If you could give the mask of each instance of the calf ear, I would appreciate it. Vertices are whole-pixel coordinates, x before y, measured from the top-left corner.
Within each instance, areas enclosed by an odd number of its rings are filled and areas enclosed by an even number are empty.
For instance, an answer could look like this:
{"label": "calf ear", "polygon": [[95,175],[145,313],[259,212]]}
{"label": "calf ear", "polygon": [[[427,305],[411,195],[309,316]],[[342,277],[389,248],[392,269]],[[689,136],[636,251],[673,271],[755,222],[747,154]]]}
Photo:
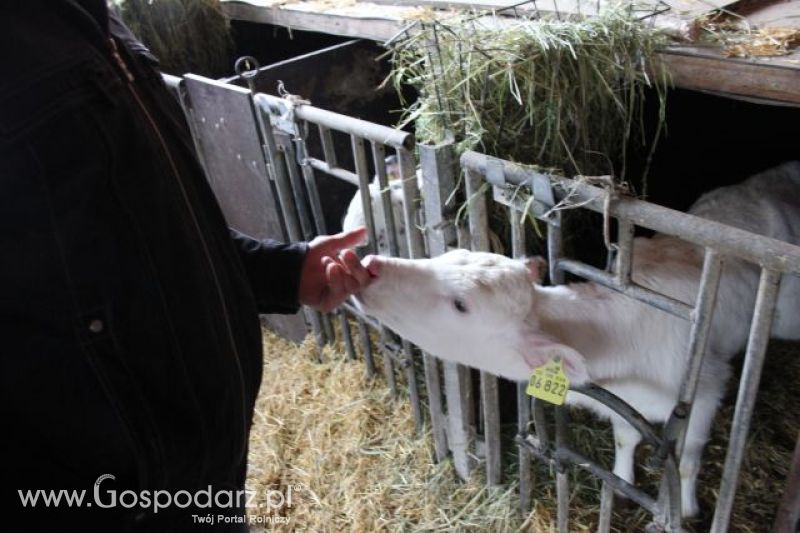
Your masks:
{"label": "calf ear", "polygon": [[524,258],[524,264],[528,270],[531,281],[536,284],[540,284],[548,272],[548,263],[542,256],[535,256],[534,257]]}
{"label": "calf ear", "polygon": [[561,358],[565,372],[573,385],[581,385],[590,381],[588,370],[584,357],[578,351],[551,338],[541,334],[527,334],[525,338],[525,344],[522,351],[523,357],[530,367],[531,371],[535,368],[543,365],[557,357]]}

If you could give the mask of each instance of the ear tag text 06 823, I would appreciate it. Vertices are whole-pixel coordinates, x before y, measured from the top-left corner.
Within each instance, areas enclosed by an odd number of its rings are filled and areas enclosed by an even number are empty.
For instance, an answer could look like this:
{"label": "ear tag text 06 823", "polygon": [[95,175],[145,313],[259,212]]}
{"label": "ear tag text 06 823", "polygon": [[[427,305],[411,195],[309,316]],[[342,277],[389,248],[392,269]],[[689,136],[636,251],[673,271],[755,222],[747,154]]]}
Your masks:
{"label": "ear tag text 06 823", "polygon": [[557,405],[563,405],[569,388],[569,380],[564,372],[561,357],[556,357],[545,364],[534,369],[526,389],[527,394],[541,400]]}

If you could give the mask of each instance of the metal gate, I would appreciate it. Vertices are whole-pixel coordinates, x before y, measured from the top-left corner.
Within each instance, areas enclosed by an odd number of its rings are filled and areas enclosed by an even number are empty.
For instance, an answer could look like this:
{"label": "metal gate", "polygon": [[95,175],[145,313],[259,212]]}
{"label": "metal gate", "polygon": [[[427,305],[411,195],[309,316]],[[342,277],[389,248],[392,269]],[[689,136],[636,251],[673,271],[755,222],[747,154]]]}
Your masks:
{"label": "metal gate", "polygon": [[[263,157],[289,239],[306,240],[327,232],[316,180],[323,174],[358,186],[373,253],[379,226],[387,230],[390,254],[398,255],[399,247],[384,157],[393,151],[399,162],[408,255],[413,258],[439,255],[456,246],[489,251],[489,233],[484,186],[491,186],[494,200],[508,205],[514,256],[525,251],[525,237],[517,221],[527,213],[546,223],[551,281],[561,284],[565,271],[605,286],[691,322],[689,366],[676,408],[663,428],[654,426],[623,401],[598,386],[590,385],[572,389],[603,403],[628,421],[656,449],[663,468],[661,491],[655,496],[646,493],[569,447],[567,409],[555,407],[555,433],[550,438],[542,402],[531,401],[522,387],[517,387],[519,476],[523,513],[531,510],[531,459],[541,460],[555,466],[559,532],[568,531],[569,487],[565,467],[573,464],[603,481],[599,531],[609,531],[615,489],[652,513],[656,529],[681,530],[681,516],[678,472],[687,417],[694,399],[724,257],[734,257],[760,265],[761,275],[712,532],[727,531],[781,276],[800,273],[800,247],[795,246],[634,199],[609,197],[610,192],[579,181],[537,173],[520,166],[474,152],[466,152],[457,164],[452,145],[418,147],[423,182],[422,199],[416,185],[413,135],[314,107],[293,95],[284,98],[256,93],[254,122],[263,145]],[[480,407],[476,413],[470,369],[426,355],[348,303],[334,313],[326,316],[306,308],[305,315],[321,346],[334,339],[336,320],[349,357],[357,358],[351,320],[355,323],[368,374],[376,374],[375,353],[370,331],[377,331],[384,372],[394,398],[398,393],[397,372],[405,374],[417,428],[423,425],[423,406],[418,383],[418,365],[423,369],[429,416],[437,459],[442,460],[451,452],[458,474],[465,479],[483,457],[488,484],[502,483],[502,456],[497,376],[480,373]],[[701,282],[694,307],[636,284],[630,279],[634,225],[677,237],[705,248]],[[562,256],[561,215],[550,210],[558,201],[592,210],[617,220],[617,267],[612,274]],[[800,511],[800,439],[774,531],[793,531]],[[457,167],[464,171],[469,227],[457,223],[453,192],[459,185]],[[333,135],[348,135],[355,168],[339,166]],[[378,182],[383,210],[380,218],[373,212],[369,184],[373,175]],[[535,201],[524,202],[508,189],[526,189]]]}
{"label": "metal gate", "polygon": [[[555,437],[548,435],[541,401],[533,401],[532,411],[522,386],[518,390],[520,475],[521,498],[525,510],[531,499],[530,456],[555,466],[558,507],[558,530],[568,532],[568,482],[564,466],[569,464],[586,470],[603,481],[599,531],[609,531],[614,491],[619,491],[653,514],[655,528],[673,531],[681,530],[680,488],[678,472],[687,422],[694,400],[712,318],[723,259],[733,257],[759,265],[761,273],[732,427],[711,531],[721,533],[727,530],[773,317],[781,277],[786,274],[800,274],[800,247],[635,199],[610,197],[611,192],[580,181],[541,174],[511,163],[474,152],[466,152],[460,159],[465,172],[467,194],[472,198],[469,206],[472,247],[477,250],[488,250],[488,229],[485,199],[477,193],[485,182],[492,187],[494,199],[509,206],[509,215],[514,223],[525,212],[547,223],[548,251],[551,281],[563,284],[565,271],[605,286],[690,322],[689,363],[677,404],[663,429],[652,424],[619,398],[595,385],[571,388],[604,404],[628,421],[656,451],[664,469],[660,493],[654,498],[569,447],[567,440],[567,413],[565,407],[555,407]],[[702,275],[694,307],[634,283],[631,278],[634,225],[681,238],[704,248]],[[558,201],[587,208],[618,220],[617,265],[613,274],[562,256],[561,215],[551,209]],[[793,531],[797,522],[798,494],[790,490],[800,475],[796,468],[790,475],[789,486],[775,525],[775,531]],[[524,252],[524,235],[513,222],[513,254],[518,255]],[[527,190],[535,201],[523,202],[518,195],[520,187]],[[484,409],[497,408],[493,399],[491,406],[484,398]],[[528,431],[531,417],[535,430]]]}

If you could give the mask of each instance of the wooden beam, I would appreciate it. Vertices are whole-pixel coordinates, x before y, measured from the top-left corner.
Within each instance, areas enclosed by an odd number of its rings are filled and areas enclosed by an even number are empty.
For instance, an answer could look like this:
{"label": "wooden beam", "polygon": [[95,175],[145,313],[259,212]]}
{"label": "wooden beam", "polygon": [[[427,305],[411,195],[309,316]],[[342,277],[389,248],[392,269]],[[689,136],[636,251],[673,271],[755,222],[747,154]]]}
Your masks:
{"label": "wooden beam", "polygon": [[718,49],[704,49],[679,47],[664,49],[659,56],[666,66],[676,87],[770,100],[783,103],[800,104],[800,64],[795,63],[800,56],[795,52],[794,59],[771,58],[767,60],[732,58],[725,57]]}
{"label": "wooden beam", "polygon": [[[791,104],[800,104],[800,52],[796,51],[791,56],[761,59],[726,58],[719,49],[711,47],[671,47],[660,51],[659,56],[666,66],[676,87],[772,101]],[[221,4],[227,16],[232,19],[264,23],[296,29],[384,42],[398,34],[407,25],[402,19],[388,14],[384,16],[358,16],[291,9],[292,5],[268,7],[235,1],[225,1]]]}
{"label": "wooden beam", "polygon": [[348,37],[361,38],[384,42],[398,33],[404,26],[403,21],[384,18],[347,16],[326,13],[295,10],[291,9],[291,5],[284,7],[262,7],[243,2],[232,2],[228,1],[222,3],[224,13],[229,19],[269,24],[286,27],[290,29],[323,33]]}

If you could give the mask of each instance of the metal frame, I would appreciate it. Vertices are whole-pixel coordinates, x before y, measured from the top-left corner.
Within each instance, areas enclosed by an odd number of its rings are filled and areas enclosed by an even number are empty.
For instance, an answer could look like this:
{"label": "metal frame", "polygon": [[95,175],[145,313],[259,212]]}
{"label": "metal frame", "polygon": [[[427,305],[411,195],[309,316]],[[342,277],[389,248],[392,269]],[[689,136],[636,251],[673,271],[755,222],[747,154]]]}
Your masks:
{"label": "metal frame", "polygon": [[[549,440],[542,405],[534,401],[532,415],[535,433],[528,432],[530,409],[522,391],[518,394],[520,409],[518,444],[520,449],[520,488],[523,511],[529,510],[531,486],[529,460],[532,455],[556,467],[558,506],[558,531],[568,531],[568,487],[563,465],[569,463],[587,470],[603,481],[599,531],[609,531],[614,489],[621,492],[653,514],[655,528],[671,531],[681,531],[680,491],[678,466],[703,359],[724,258],[733,257],[761,265],[761,274],[724,469],[711,531],[717,533],[727,532],[741,463],[770,332],[780,280],[783,274],[800,274],[800,247],[631,198],[619,198],[606,202],[609,192],[581,181],[541,174],[524,167],[475,152],[466,152],[460,159],[467,176],[467,190],[477,191],[484,182],[494,186],[495,199],[508,204],[513,222],[526,210],[548,224],[548,250],[553,283],[562,283],[565,271],[618,291],[642,302],[690,321],[689,364],[677,405],[662,429],[655,427],[619,398],[594,385],[572,389],[603,403],[631,423],[656,449],[664,470],[660,494],[655,499],[569,448],[566,439],[566,409],[556,407],[556,441]],[[696,302],[693,307],[635,284],[630,276],[634,224],[705,247],[703,267]],[[586,208],[618,219],[617,268],[613,274],[562,256],[559,213],[550,211],[557,201]],[[798,499],[796,474],[790,474],[786,496],[776,519],[775,531],[784,531],[798,515],[791,507]],[[477,222],[472,229],[486,236],[485,206],[472,200],[468,209]],[[514,194],[507,194],[510,188],[526,187],[535,197],[533,204],[524,203]],[[517,230],[512,238],[515,256],[524,251],[524,236]],[[799,463],[800,444],[799,440],[793,463]]]}
{"label": "metal frame", "polygon": [[[594,385],[573,389],[610,407],[633,425],[654,448],[664,471],[660,493],[656,498],[634,487],[569,447],[567,410],[556,407],[553,436],[541,401],[531,401],[520,385],[517,391],[520,495],[523,514],[530,512],[533,456],[555,467],[558,531],[569,530],[567,465],[576,465],[602,480],[599,531],[610,531],[614,491],[620,491],[653,514],[655,528],[676,531],[681,528],[678,468],[688,416],[692,407],[709,331],[722,265],[728,256],[759,264],[762,270],[712,531],[721,533],[728,528],[739,471],[760,377],[780,280],[784,273],[800,274],[800,247],[630,198],[607,199],[607,191],[579,181],[544,174],[475,152],[465,152],[460,161],[466,177],[464,184],[468,201],[469,227],[455,223],[456,162],[452,145],[418,146],[423,176],[425,226],[421,228],[417,215],[420,196],[416,186],[413,135],[314,107],[295,99],[255,93],[253,100],[267,167],[279,199],[282,217],[290,239],[301,240],[327,233],[316,184],[317,172],[358,185],[373,252],[377,223],[386,227],[390,253],[397,256],[399,248],[384,159],[387,150],[394,150],[398,156],[405,199],[403,213],[410,258],[424,257],[426,244],[430,255],[438,255],[455,246],[489,250],[487,204],[483,190],[487,183],[494,188],[494,200],[508,204],[512,230],[512,256],[525,254],[525,236],[518,223],[524,210],[547,223],[547,242],[551,282],[563,284],[565,271],[590,280],[691,322],[689,345],[690,363],[675,411],[663,428],[656,428],[622,400]],[[465,479],[483,458],[488,485],[502,482],[497,377],[481,372],[479,413],[475,413],[470,369],[422,354],[435,455],[439,461],[452,452],[457,473]],[[706,248],[696,304],[691,306],[635,284],[631,279],[633,229],[636,225],[679,237]],[[379,333],[384,369],[393,397],[397,397],[396,371],[406,372],[417,430],[424,424],[417,382],[414,347],[348,303],[335,314],[326,316],[306,308],[305,315],[321,346],[335,339],[332,319],[338,319],[348,357],[356,359],[356,345],[348,318],[355,318],[368,375],[376,375],[371,329]],[[609,273],[562,256],[561,213],[550,209],[561,200],[617,219],[617,269]],[[773,531],[790,533],[796,527],[800,512],[800,434],[790,472]],[[350,135],[355,169],[339,167],[332,139],[332,131]],[[381,188],[382,220],[375,220],[369,192],[369,157]],[[323,159],[310,157],[304,132],[311,126],[318,128]],[[179,78],[165,77],[167,84],[186,108],[186,97]],[[530,204],[507,192],[509,187],[527,187],[536,199]]]}
{"label": "metal frame", "polygon": [[[323,216],[316,180],[318,172],[346,181],[359,187],[369,238],[368,250],[375,254],[378,223],[373,212],[369,186],[369,156],[378,179],[384,209],[381,223],[385,225],[391,253],[397,256],[399,247],[384,159],[387,149],[396,151],[405,197],[403,212],[410,258],[424,257],[424,244],[417,222],[416,207],[420,195],[414,183],[415,167],[413,155],[414,139],[412,134],[314,107],[308,104],[261,93],[254,96],[264,136],[266,157],[269,162],[270,176],[275,181],[290,237],[297,240],[308,240],[315,235],[328,233]],[[399,369],[405,373],[417,431],[423,427],[422,407],[417,382],[414,347],[349,303],[345,304],[331,316],[309,311],[310,322],[320,346],[336,339],[331,317],[337,315],[348,357],[357,358],[349,317],[356,320],[368,375],[375,376],[375,365],[369,329],[377,330],[380,337],[379,346],[383,355],[384,372],[394,398],[398,396],[396,373]],[[333,147],[332,131],[350,135],[355,169],[339,167]],[[310,157],[305,131],[313,125],[318,128],[323,159]]]}

